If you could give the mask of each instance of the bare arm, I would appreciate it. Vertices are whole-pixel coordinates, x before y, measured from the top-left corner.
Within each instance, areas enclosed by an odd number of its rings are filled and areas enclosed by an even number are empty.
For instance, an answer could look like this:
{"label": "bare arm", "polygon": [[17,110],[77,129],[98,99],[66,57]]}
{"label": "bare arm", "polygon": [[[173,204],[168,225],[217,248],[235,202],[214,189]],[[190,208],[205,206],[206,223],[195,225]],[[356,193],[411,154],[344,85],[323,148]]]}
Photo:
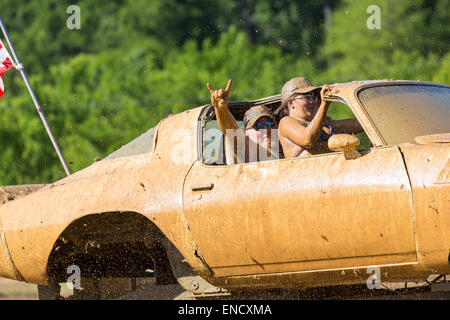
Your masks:
{"label": "bare arm", "polygon": [[228,101],[229,93],[231,88],[232,80],[230,79],[227,84],[226,90],[221,89],[217,90],[214,90],[208,81],[207,86],[211,95],[211,102],[214,107],[217,120],[219,127],[224,134],[226,133],[226,130],[231,129],[235,130],[239,128],[239,127],[235,119],[231,113],[228,107]]}

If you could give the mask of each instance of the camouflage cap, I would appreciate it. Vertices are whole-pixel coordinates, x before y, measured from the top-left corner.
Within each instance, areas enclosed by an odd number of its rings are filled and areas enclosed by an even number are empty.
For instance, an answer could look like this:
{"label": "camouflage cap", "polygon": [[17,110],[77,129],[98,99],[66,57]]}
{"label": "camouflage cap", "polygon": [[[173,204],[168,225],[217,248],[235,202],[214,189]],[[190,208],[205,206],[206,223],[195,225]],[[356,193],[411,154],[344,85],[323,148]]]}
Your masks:
{"label": "camouflage cap", "polygon": [[250,127],[252,127],[258,119],[264,116],[266,116],[270,117],[273,121],[275,121],[275,117],[270,109],[266,107],[259,105],[252,107],[245,112],[244,119],[244,126],[245,128]]}
{"label": "camouflage cap", "polygon": [[289,100],[294,94],[299,93],[306,93],[317,90],[321,89],[321,87],[319,86],[313,86],[311,82],[307,79],[303,77],[299,77],[291,79],[284,84],[281,91],[281,98],[282,106],[286,105],[287,100]]}

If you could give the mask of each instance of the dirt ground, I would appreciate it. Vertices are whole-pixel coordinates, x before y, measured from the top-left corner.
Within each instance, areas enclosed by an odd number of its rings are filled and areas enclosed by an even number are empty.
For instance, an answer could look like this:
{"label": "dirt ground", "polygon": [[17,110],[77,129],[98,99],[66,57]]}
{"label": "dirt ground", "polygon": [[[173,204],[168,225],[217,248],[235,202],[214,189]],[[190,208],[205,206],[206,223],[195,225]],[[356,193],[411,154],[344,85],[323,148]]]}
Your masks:
{"label": "dirt ground", "polygon": [[4,278],[0,278],[0,300],[34,300],[38,298],[37,285],[20,282]]}
{"label": "dirt ground", "polygon": [[[160,287],[156,290],[152,290],[154,285],[154,279],[138,282],[137,290],[117,298],[115,299],[124,300],[161,299],[178,299],[185,299],[181,292],[185,291],[178,285],[171,285]],[[21,282],[0,277],[0,300],[38,300],[38,294],[37,285]],[[70,296],[71,290],[63,284],[61,286],[62,291],[61,292],[62,296]]]}
{"label": "dirt ground", "polygon": [[[0,277],[0,300],[38,300],[38,294],[37,285],[17,281]],[[62,284],[61,289],[62,289],[61,294],[66,297],[72,291]]]}
{"label": "dirt ground", "polygon": [[[178,285],[155,286],[154,282],[154,278],[142,278],[137,281],[135,290],[131,292],[118,296],[112,299],[125,300],[151,300],[155,299],[159,300],[174,299],[190,300],[193,298]],[[3,278],[0,278],[0,300],[38,300],[37,285],[25,283]],[[447,281],[447,287],[436,292],[430,292],[426,293],[420,292],[414,292],[407,294],[401,293],[383,296],[377,295],[364,297],[356,295],[351,295],[347,298],[353,299],[400,300],[426,300],[430,299],[437,300],[450,300],[450,288]],[[265,292],[257,294],[251,293],[235,296],[225,296],[221,299],[249,299],[253,300],[266,299],[318,299],[317,298],[302,292],[300,296],[294,292],[272,293]],[[65,297],[70,297],[72,290],[68,288],[65,284],[61,284],[61,294]],[[404,283],[391,283],[388,287],[394,290],[404,287]],[[327,299],[340,299],[335,294],[324,298]],[[420,286],[426,283],[414,284]],[[318,293],[320,296],[320,289],[318,289]]]}

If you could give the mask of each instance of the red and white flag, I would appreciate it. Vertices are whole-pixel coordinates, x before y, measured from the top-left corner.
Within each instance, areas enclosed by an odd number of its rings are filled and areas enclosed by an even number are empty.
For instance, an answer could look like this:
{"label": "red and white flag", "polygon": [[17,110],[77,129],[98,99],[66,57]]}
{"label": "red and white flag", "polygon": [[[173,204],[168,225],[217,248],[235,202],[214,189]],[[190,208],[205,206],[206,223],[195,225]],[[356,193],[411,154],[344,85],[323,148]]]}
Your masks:
{"label": "red and white flag", "polygon": [[0,98],[3,96],[4,92],[4,87],[3,78],[4,72],[5,72],[12,68],[13,66],[12,60],[8,52],[4,46],[1,40],[0,41]]}

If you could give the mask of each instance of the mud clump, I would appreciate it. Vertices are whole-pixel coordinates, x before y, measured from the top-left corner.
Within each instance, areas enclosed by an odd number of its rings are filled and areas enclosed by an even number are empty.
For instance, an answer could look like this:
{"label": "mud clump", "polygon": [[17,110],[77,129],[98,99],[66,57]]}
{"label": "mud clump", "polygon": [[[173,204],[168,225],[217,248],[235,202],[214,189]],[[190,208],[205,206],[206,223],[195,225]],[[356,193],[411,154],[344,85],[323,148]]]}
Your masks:
{"label": "mud clump", "polygon": [[23,196],[27,195],[44,187],[46,185],[44,184],[36,184],[32,185],[26,185],[8,186],[4,186],[0,187],[0,203],[3,204],[7,202],[12,201]]}

